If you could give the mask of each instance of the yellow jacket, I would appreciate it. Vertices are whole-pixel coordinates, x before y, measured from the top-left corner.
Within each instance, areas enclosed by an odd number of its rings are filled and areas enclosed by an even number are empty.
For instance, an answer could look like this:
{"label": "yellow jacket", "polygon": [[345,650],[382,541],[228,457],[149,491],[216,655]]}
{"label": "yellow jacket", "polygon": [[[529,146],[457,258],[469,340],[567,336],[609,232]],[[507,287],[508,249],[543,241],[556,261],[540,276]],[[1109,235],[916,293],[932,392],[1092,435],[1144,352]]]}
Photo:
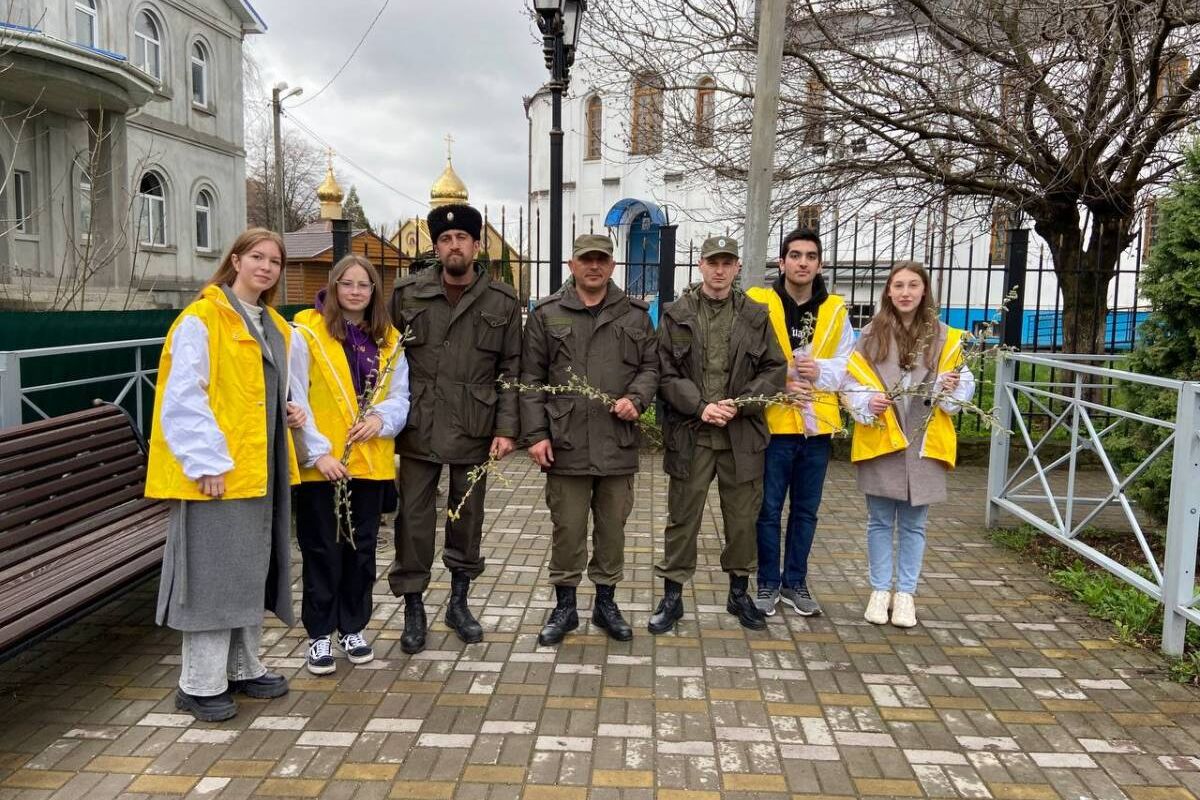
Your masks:
{"label": "yellow jacket", "polygon": [[[319,432],[329,440],[334,458],[340,460],[345,452],[347,434],[359,410],[349,366],[342,343],[330,334],[320,312],[310,309],[298,313],[294,319],[295,330],[303,336],[308,347],[308,384],[305,388],[313,422]],[[392,480],[395,476],[395,439],[391,436],[381,436],[359,443],[352,448],[348,466],[352,478],[373,480]],[[399,333],[390,327],[387,340],[380,348],[379,357],[380,366],[391,362],[392,367],[378,382],[375,397],[386,397],[395,371],[396,351],[399,345]],[[301,466],[300,477],[305,482],[326,480],[316,468]]]}
{"label": "yellow jacket", "polygon": [[[864,461],[906,449],[910,442],[901,428],[895,408],[890,406],[874,424],[855,423],[851,446],[851,462]],[[957,452],[957,439],[952,417],[938,404],[933,407],[932,417],[924,433],[920,455],[944,463],[949,470],[955,468]],[[876,371],[864,355],[856,350],[851,357],[848,368],[849,375],[864,387],[883,393],[886,389]],[[937,373],[942,374],[953,370],[962,363],[961,341],[964,331],[947,327],[946,339],[938,360]]]}
{"label": "yellow jacket", "polygon": [[[150,440],[145,495],[152,498],[204,501],[212,499],[200,492],[197,481],[184,473],[184,467],[168,445],[162,424],[167,382],[173,363],[174,334],[185,320],[198,319],[207,333],[208,374],[205,400],[221,436],[210,430],[196,430],[196,438],[212,437],[217,443],[208,451],[222,450],[217,460],[232,467],[225,474],[225,499],[241,499],[266,496],[267,487],[268,435],[264,410],[265,392],[262,350],[240,315],[230,304],[223,290],[216,285],[203,289],[201,298],[185,308],[170,328],[160,359]],[[289,327],[283,318],[269,306],[264,311],[264,325],[271,324],[280,332],[286,346],[290,346]],[[298,483],[299,470],[290,433],[287,438],[290,483]],[[279,366],[281,382],[286,386],[287,368],[285,363]]]}
{"label": "yellow jacket", "polygon": [[[819,307],[812,337],[812,355],[813,359],[828,360],[836,357],[839,345],[843,340],[844,327],[849,324],[843,298],[831,294]],[[746,293],[749,298],[767,306],[773,331],[788,362],[789,372],[795,361],[789,337],[783,303],[773,286],[749,288]],[[831,434],[843,428],[836,391],[815,391],[811,408],[816,427],[808,426],[807,435]],[[806,434],[805,415],[801,408],[772,404],[766,408],[765,417],[771,434]]]}

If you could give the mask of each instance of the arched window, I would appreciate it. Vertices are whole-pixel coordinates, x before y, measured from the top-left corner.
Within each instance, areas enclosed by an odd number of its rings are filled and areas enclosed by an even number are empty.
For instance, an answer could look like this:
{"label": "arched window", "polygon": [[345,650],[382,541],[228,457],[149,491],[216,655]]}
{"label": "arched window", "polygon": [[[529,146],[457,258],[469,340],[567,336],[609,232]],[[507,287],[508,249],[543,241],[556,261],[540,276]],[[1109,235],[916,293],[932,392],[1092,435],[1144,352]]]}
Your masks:
{"label": "arched window", "polygon": [[150,12],[143,10],[138,13],[136,19],[134,33],[133,63],[144,72],[158,80],[162,79],[161,36],[159,24]]}
{"label": "arched window", "polygon": [[716,82],[712,77],[706,76],[699,81],[696,93],[695,144],[700,147],[712,147],[715,125],[715,98]]}
{"label": "arched window", "polygon": [[586,125],[587,135],[586,158],[590,160],[599,159],[601,155],[602,141],[602,120],[603,110],[601,98],[597,95],[593,95],[589,100],[586,109]]}
{"label": "arched window", "polygon": [[74,6],[75,12],[75,42],[86,47],[96,48],[98,40],[98,14],[95,0],[75,0]]}
{"label": "arched window", "polygon": [[196,249],[207,252],[212,250],[213,233],[212,228],[212,222],[213,202],[211,193],[206,189],[202,189],[196,194],[194,208],[196,235]]}
{"label": "arched window", "polygon": [[210,86],[210,61],[207,50],[202,42],[197,41],[192,44],[191,55],[191,77],[192,99],[193,104],[207,108],[209,104]]}
{"label": "arched window", "polygon": [[138,242],[149,245],[166,245],[166,203],[165,184],[161,176],[155,172],[149,171],[142,176],[139,186]]}
{"label": "arched window", "polygon": [[635,77],[633,83],[633,105],[630,153],[634,155],[651,154],[658,153],[661,148],[663,116],[663,83],[661,77],[652,73],[644,73]]}

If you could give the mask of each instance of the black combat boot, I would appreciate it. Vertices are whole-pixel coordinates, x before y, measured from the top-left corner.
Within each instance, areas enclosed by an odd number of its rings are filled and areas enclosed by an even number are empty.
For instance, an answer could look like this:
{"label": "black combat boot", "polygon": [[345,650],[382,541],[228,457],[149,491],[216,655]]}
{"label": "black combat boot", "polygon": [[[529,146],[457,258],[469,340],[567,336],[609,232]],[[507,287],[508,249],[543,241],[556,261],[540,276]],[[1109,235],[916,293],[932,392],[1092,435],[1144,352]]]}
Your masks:
{"label": "black combat boot", "polygon": [[736,617],[741,625],[746,628],[756,630],[763,630],[767,628],[766,616],[757,607],[748,593],[748,576],[738,576],[730,575],[730,588],[727,603],[727,611]]}
{"label": "black combat boot", "polygon": [[605,631],[614,639],[618,641],[629,641],[633,635],[632,629],[623,618],[620,610],[615,601],[614,596],[615,587],[611,585],[598,585],[596,587],[596,596],[593,607],[592,622]]}
{"label": "black combat boot", "polygon": [[445,620],[448,626],[452,628],[461,640],[466,643],[476,643],[482,641],[483,633],[481,626],[471,613],[467,603],[469,593],[470,579],[464,574],[460,572],[452,573],[451,592],[445,614]]}
{"label": "black combat boot", "polygon": [[578,628],[579,624],[576,601],[576,586],[556,585],[555,590],[557,605],[551,612],[537,639],[540,646],[558,645],[563,639],[565,634]]}
{"label": "black combat boot", "polygon": [[405,606],[404,627],[400,641],[402,651],[407,654],[413,654],[423,651],[426,645],[427,622],[422,593],[418,592],[404,593]]}
{"label": "black combat boot", "polygon": [[665,633],[673,629],[676,623],[683,616],[684,610],[682,598],[682,584],[669,579],[664,579],[664,596],[648,623],[649,632],[656,635]]}

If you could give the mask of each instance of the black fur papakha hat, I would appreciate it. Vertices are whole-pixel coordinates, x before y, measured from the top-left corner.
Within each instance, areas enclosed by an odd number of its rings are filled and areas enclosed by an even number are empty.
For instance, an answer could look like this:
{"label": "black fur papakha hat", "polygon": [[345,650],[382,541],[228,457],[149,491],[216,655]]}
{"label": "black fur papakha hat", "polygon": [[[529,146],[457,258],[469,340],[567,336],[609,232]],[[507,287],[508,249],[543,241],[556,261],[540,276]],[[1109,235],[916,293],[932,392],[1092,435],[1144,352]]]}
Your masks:
{"label": "black fur papakha hat", "polygon": [[449,230],[463,230],[478,242],[481,238],[482,224],[482,217],[477,210],[466,204],[450,204],[431,209],[427,217],[428,226],[432,243],[436,242],[442,233]]}

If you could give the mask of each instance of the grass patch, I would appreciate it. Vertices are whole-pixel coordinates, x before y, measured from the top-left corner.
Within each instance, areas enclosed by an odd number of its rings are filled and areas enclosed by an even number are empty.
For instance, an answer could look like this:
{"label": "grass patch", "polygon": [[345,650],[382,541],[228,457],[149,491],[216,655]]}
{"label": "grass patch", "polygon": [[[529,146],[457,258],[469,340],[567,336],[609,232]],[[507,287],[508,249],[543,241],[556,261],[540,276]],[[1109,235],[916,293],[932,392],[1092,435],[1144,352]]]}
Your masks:
{"label": "grass patch", "polygon": [[[1071,550],[1031,527],[988,531],[988,538],[997,545],[1018,553],[1043,569],[1052,583],[1086,607],[1090,616],[1111,623],[1115,630],[1112,639],[1128,645],[1156,649],[1161,647],[1163,608],[1158,602],[1108,572],[1081,559]],[[1183,658],[1169,659],[1168,673],[1173,681],[1200,686],[1200,626],[1188,625]],[[1079,537],[1121,563],[1129,563],[1120,557],[1128,546],[1124,542],[1132,536],[1100,531],[1087,531]],[[1149,570],[1144,567],[1130,567],[1144,577],[1150,578]]]}

